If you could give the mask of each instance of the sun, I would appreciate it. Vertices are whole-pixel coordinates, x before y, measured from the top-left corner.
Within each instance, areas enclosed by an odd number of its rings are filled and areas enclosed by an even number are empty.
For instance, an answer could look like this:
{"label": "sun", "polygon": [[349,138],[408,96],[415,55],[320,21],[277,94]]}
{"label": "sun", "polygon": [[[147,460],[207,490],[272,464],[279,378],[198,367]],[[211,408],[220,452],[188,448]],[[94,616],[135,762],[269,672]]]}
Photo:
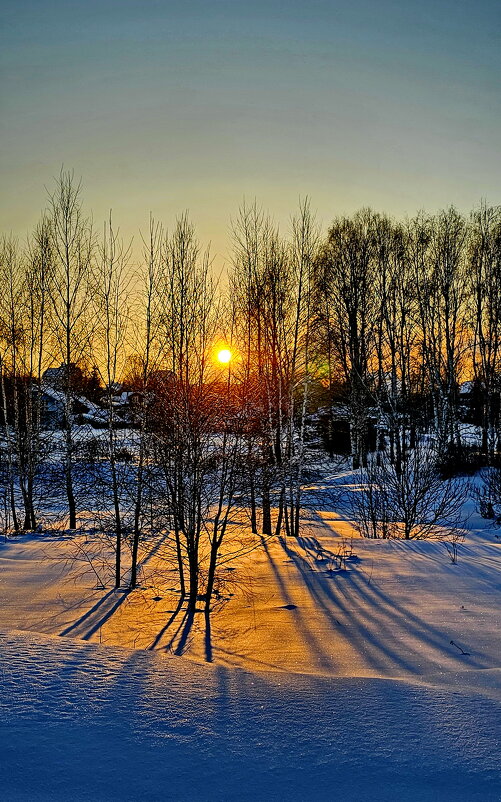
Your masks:
{"label": "sun", "polygon": [[220,363],[225,364],[229,364],[232,358],[232,352],[228,349],[221,349],[217,354],[217,358]]}

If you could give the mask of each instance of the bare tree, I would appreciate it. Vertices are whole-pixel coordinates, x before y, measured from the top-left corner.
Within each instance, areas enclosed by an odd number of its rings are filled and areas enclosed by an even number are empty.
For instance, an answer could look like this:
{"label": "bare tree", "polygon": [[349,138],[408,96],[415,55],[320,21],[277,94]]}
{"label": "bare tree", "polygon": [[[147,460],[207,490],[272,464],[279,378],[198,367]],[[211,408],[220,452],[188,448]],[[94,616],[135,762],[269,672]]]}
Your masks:
{"label": "bare tree", "polygon": [[428,220],[418,219],[414,227],[414,279],[418,298],[419,318],[422,334],[421,348],[429,379],[433,408],[436,434],[442,452],[461,445],[457,417],[458,388],[468,349],[468,330],[465,324],[468,292],[465,264],[465,248],[467,229],[464,219],[453,207]]}
{"label": "bare tree", "polygon": [[413,369],[418,340],[419,329],[416,319],[416,299],[409,255],[407,230],[386,217],[378,215],[374,217],[374,255],[376,268],[377,340],[375,347],[377,358],[377,384],[375,389],[379,416],[377,451],[382,449],[385,431],[389,432],[390,458],[398,473],[408,445],[414,447],[416,440],[416,420],[409,420],[409,401],[413,386]]}
{"label": "bare tree", "polygon": [[48,298],[47,289],[49,284],[51,265],[50,230],[47,217],[43,216],[29,241],[24,280],[24,301],[22,314],[25,322],[25,340],[23,352],[24,394],[23,414],[24,420],[22,446],[19,450],[20,468],[20,482],[25,508],[25,525],[35,529],[37,523],[34,498],[35,480],[46,454],[48,443],[44,441],[42,426],[43,395],[42,390],[42,374],[47,362],[47,351],[46,347],[47,329],[46,323]]}
{"label": "bare tree", "polygon": [[372,459],[365,470],[360,473],[361,491],[353,494],[350,503],[357,528],[364,537],[392,537],[408,539],[446,538],[452,536],[462,525],[462,507],[467,497],[467,481],[455,478],[444,481],[437,468],[436,455],[427,444],[419,443],[415,448],[407,452],[398,472],[388,459],[378,462]]}
{"label": "bare tree", "polygon": [[104,228],[102,241],[99,250],[99,258],[96,263],[93,285],[93,310],[95,314],[95,322],[93,342],[101,359],[99,371],[105,389],[104,396],[107,415],[108,444],[108,458],[111,477],[111,486],[113,510],[113,529],[115,533],[115,588],[119,588],[121,581],[121,561],[123,530],[119,469],[119,463],[117,459],[117,422],[114,399],[117,391],[117,381],[123,374],[129,312],[128,292],[130,280],[130,276],[128,272],[130,248],[125,248],[113,226],[111,212],[110,217]]}
{"label": "bare tree", "polygon": [[500,412],[501,382],[501,207],[492,208],[483,203],[472,215],[468,265],[473,300],[472,309],[472,326],[474,331],[473,360],[474,374],[482,388],[484,399],[482,419],[482,448],[491,463],[501,443]]}
{"label": "bare tree", "polygon": [[367,409],[373,382],[371,376],[374,353],[377,310],[375,294],[376,278],[374,263],[374,214],[369,210],[364,210],[349,218],[342,218],[335,220],[329,231],[327,241],[323,247],[316,268],[316,278],[317,292],[323,294],[322,306],[333,310],[325,317],[329,327],[329,349],[334,352],[348,388],[349,398],[352,457],[354,467],[367,463]]}
{"label": "bare tree", "polygon": [[290,241],[283,239],[276,228],[255,206],[242,208],[234,227],[235,248],[231,285],[236,336],[242,347],[241,373],[248,403],[244,412],[247,422],[248,460],[252,530],[257,531],[255,508],[256,479],[258,482],[262,505],[262,530],[264,535],[272,535],[271,500],[272,489],[278,491],[275,533],[279,533],[283,525],[289,534],[298,533],[301,501],[301,480],[304,462],[304,439],[311,366],[311,274],[318,244],[318,232],[308,205],[305,200],[292,222],[292,236]]}
{"label": "bare tree", "polygon": [[313,363],[312,350],[312,294],[313,270],[319,243],[319,232],[309,207],[309,203],[306,199],[300,206],[298,215],[292,220],[292,239],[290,253],[292,276],[292,289],[294,304],[290,330],[287,334],[286,348],[288,368],[288,421],[286,447],[288,462],[288,504],[286,510],[286,533],[299,537],[302,484],[302,479],[305,463],[305,427]]}
{"label": "bare tree", "polygon": [[249,208],[243,207],[234,226],[234,260],[231,281],[236,338],[242,343],[242,377],[248,390],[247,418],[248,464],[250,479],[252,528],[256,531],[255,500],[256,489],[261,497],[263,534],[272,535],[271,496],[273,483],[279,485],[277,532],[281,529],[285,501],[285,476],[290,429],[287,424],[291,398],[290,389],[290,342],[294,335],[294,317],[296,310],[293,291],[293,272],[290,246],[282,239],[273,223],[255,205]]}
{"label": "bare tree", "polygon": [[[211,359],[211,353],[217,337],[219,313],[208,253],[202,254],[186,214],[179,219],[171,236],[166,238],[163,251],[162,299],[161,318],[163,350],[162,354],[166,380],[155,420],[157,458],[162,468],[169,507],[172,513],[182,594],[186,592],[184,560],[186,556],[188,592],[188,613],[194,614],[198,595],[204,595],[208,612],[213,589],[218,556],[226,529],[234,494],[239,435],[231,428],[226,415],[230,396],[230,376],[226,386],[221,384]],[[201,544],[206,535],[209,540],[209,563],[205,594],[200,594]]]}
{"label": "bare tree", "polygon": [[0,274],[3,291],[0,300],[0,341],[2,348],[0,355],[0,386],[7,461],[7,480],[11,514],[14,530],[18,531],[20,527],[16,504],[16,476],[19,466],[19,433],[20,429],[19,412],[19,354],[24,338],[24,333],[21,309],[22,279],[18,246],[16,241],[11,237],[3,237],[0,247]]}
{"label": "bare tree", "polygon": [[138,439],[134,486],[132,491],[133,499],[132,550],[131,559],[130,588],[133,589],[137,586],[139,545],[141,537],[144,508],[144,499],[148,469],[148,426],[149,402],[152,380],[159,364],[159,352],[160,292],[162,269],[162,255],[163,233],[162,227],[150,216],[148,236],[143,241],[143,269],[138,279],[141,286],[141,294],[136,308],[131,310],[134,318],[131,341],[135,365],[135,377],[134,387],[136,391],[135,418]]}
{"label": "bare tree", "polygon": [[84,216],[81,201],[81,184],[76,182],[72,173],[61,171],[53,194],[49,196],[49,210],[51,233],[50,246],[53,261],[50,288],[53,349],[54,356],[60,359],[64,367],[64,401],[65,405],[64,424],[65,441],[64,470],[70,529],[76,528],[77,518],[77,509],[74,484],[74,457],[73,416],[75,391],[74,382],[74,366],[83,359],[88,350],[89,342],[89,322],[87,314],[89,307],[89,281],[94,249],[93,233],[90,221]]}
{"label": "bare tree", "polygon": [[233,227],[234,255],[231,279],[233,314],[236,338],[241,345],[242,362],[241,379],[246,389],[246,405],[248,453],[247,463],[250,483],[251,523],[253,531],[257,531],[256,508],[256,483],[261,497],[263,534],[271,536],[272,530],[270,493],[274,466],[282,464],[282,406],[285,401],[282,371],[283,322],[289,311],[290,300],[288,291],[289,273],[286,249],[271,221],[254,205],[250,207],[243,206]]}

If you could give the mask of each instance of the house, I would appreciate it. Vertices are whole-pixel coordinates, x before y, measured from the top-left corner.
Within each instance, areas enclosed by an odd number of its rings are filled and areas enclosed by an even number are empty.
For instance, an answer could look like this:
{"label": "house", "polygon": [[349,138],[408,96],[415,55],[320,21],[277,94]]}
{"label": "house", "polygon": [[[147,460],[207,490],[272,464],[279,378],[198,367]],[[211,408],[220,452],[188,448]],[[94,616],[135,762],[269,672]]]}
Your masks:
{"label": "house", "polygon": [[[41,411],[42,425],[47,428],[58,428],[64,426],[66,405],[66,395],[64,391],[43,383],[40,390],[42,400]],[[106,425],[107,419],[107,412],[91,401],[80,395],[72,395],[72,414],[77,422],[95,424],[98,426]]]}
{"label": "house", "polygon": [[67,375],[67,369],[66,364],[62,364],[58,367],[53,367],[46,369],[42,376],[42,384],[51,388],[63,388]]}
{"label": "house", "polygon": [[53,387],[47,384],[40,387],[41,399],[41,421],[43,428],[53,429],[62,427],[64,422],[65,404],[65,395],[61,390],[57,390]]}

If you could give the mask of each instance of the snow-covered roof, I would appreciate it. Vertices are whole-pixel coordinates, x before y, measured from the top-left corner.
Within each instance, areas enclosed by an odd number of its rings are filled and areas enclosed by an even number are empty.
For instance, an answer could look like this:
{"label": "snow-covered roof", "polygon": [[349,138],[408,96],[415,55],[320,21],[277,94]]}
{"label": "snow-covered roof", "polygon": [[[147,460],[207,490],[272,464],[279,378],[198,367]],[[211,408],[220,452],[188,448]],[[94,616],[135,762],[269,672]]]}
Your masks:
{"label": "snow-covered roof", "polygon": [[[44,382],[41,386],[42,393],[50,398],[55,402],[64,405],[66,401],[66,395],[64,391],[55,389],[55,388]],[[102,411],[101,407],[83,396],[73,395],[72,398],[83,406],[87,408],[89,412],[96,414]]]}

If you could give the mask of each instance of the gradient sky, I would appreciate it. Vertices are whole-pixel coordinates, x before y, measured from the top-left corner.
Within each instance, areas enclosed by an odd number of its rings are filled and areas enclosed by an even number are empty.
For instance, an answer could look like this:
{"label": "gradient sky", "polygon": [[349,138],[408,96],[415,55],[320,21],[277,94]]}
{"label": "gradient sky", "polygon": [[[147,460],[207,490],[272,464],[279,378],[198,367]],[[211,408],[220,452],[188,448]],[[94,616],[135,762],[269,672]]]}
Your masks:
{"label": "gradient sky", "polygon": [[0,136],[0,230],[23,235],[33,226],[62,164],[83,179],[85,203],[99,225],[110,207],[124,235],[146,229],[149,211],[170,227],[177,213],[187,208],[204,243],[210,239],[220,264],[229,254],[228,226],[243,198],[259,201],[284,227],[300,196],[309,195],[324,227],[336,215],[367,205],[398,215],[412,214],[421,207],[431,211],[452,203],[467,211],[483,197],[492,203],[501,203],[501,3],[497,0],[401,0],[297,0],[241,2],[237,0],[0,0]]}

